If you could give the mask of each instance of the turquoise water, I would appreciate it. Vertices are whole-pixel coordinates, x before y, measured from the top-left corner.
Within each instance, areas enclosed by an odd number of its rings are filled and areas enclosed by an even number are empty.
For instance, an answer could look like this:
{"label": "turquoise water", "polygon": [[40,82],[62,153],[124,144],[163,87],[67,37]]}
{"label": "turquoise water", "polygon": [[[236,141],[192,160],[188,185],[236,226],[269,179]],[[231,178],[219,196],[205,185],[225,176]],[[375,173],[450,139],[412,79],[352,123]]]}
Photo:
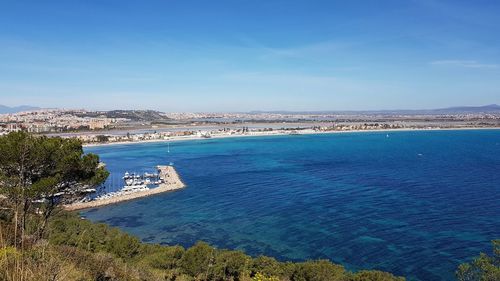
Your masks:
{"label": "turquoise water", "polygon": [[145,242],[191,246],[198,240],[204,240],[220,248],[240,249],[251,255],[270,255],[282,260],[300,261],[308,259],[327,258],[350,269],[379,269],[406,276],[411,280],[452,280],[458,264],[475,256],[481,251],[490,252],[490,240],[500,237],[500,130],[479,130],[475,131],[425,131],[381,133],[356,133],[227,139],[212,139],[170,143],[170,154],[167,154],[167,143],[156,143],[92,147],[85,150],[99,154],[111,172],[107,187],[111,190],[121,188],[121,177],[125,171],[136,172],[151,171],[155,165],[173,162],[188,187],[183,190],[82,212],[89,219],[113,225],[139,237]]}

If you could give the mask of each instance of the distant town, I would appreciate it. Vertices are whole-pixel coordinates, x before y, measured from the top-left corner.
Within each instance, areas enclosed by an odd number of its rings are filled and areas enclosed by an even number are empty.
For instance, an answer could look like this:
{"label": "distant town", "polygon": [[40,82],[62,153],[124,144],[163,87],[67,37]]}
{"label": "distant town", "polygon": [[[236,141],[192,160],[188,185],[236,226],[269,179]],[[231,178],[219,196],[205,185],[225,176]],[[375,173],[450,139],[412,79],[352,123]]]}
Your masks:
{"label": "distant town", "polygon": [[203,138],[254,135],[299,134],[344,131],[383,130],[486,128],[500,128],[500,107],[494,105],[483,107],[468,107],[421,111],[322,112],[261,112],[239,113],[166,113],[150,110],[129,110],[95,111],[67,109],[34,109],[18,112],[0,114],[0,135],[15,131],[26,131],[32,133],[77,138],[88,144],[97,143],[110,143],[148,141],[189,138]]}

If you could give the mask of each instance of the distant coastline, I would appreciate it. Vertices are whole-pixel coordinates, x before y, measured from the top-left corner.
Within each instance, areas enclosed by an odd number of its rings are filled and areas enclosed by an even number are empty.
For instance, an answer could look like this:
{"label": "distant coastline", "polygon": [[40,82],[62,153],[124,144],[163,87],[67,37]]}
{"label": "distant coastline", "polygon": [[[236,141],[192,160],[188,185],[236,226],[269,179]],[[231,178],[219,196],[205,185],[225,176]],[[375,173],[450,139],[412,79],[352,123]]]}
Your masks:
{"label": "distant coastline", "polygon": [[93,143],[84,143],[83,147],[109,146],[114,145],[128,145],[146,143],[158,143],[176,141],[189,141],[213,139],[236,138],[259,137],[271,136],[302,135],[312,135],[335,134],[354,133],[395,132],[422,131],[452,131],[475,130],[500,130],[500,127],[455,127],[453,128],[407,128],[385,129],[350,130],[336,131],[316,131],[308,129],[297,131],[294,133],[289,132],[291,131],[280,130],[265,132],[253,132],[245,134],[214,134],[209,138],[205,138],[194,135],[182,136],[174,136],[163,139],[128,141]]}

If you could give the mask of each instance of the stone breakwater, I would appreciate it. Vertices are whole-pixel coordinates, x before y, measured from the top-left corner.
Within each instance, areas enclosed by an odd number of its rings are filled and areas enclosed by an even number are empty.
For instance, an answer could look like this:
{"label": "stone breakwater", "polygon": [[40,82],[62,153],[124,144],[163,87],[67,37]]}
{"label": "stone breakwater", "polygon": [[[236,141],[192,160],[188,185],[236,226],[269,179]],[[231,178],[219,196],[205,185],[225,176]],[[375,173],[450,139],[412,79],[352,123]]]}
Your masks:
{"label": "stone breakwater", "polygon": [[172,191],[184,188],[185,186],[177,172],[173,166],[159,166],[157,167],[160,172],[160,177],[165,181],[158,186],[158,187],[147,190],[130,193],[123,193],[106,199],[87,201],[89,202],[81,202],[65,205],[62,207],[66,210],[71,211],[80,210],[99,207],[107,205],[114,204],[135,199],[154,195],[159,194],[165,192]]}

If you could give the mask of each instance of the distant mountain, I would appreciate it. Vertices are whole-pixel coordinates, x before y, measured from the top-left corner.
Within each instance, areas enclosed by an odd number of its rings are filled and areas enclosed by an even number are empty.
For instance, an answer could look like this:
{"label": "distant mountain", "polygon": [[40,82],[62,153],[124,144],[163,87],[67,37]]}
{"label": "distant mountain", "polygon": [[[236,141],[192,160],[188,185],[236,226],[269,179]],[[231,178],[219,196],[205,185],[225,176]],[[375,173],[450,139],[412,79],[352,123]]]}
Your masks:
{"label": "distant mountain", "polygon": [[490,105],[480,106],[474,107],[470,106],[454,107],[439,109],[433,110],[437,112],[450,113],[456,112],[459,113],[500,113],[500,106],[496,104],[492,104]]}
{"label": "distant mountain", "polygon": [[410,110],[387,110],[351,111],[253,111],[248,113],[253,114],[287,114],[291,115],[298,114],[296,115],[303,114],[319,115],[340,114],[350,115],[367,114],[392,115],[422,115],[457,114],[480,113],[491,113],[500,114],[500,105],[492,104],[491,105],[479,106],[466,106],[443,108],[438,109]]}
{"label": "distant mountain", "polygon": [[14,113],[26,111],[30,111],[40,109],[39,107],[24,105],[14,107],[10,107],[2,105],[0,105],[0,114]]}

